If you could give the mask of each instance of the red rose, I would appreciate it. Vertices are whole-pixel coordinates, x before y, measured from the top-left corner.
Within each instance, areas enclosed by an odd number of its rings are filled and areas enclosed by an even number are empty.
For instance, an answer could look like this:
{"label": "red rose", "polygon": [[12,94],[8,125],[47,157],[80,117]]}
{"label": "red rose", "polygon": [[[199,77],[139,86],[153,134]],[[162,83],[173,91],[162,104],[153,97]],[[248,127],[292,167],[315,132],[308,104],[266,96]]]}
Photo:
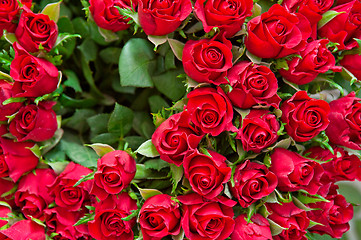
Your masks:
{"label": "red rose", "polygon": [[4,230],[0,230],[0,234],[4,234],[4,235],[9,238],[5,238],[3,239],[20,240],[31,240],[29,239],[38,240],[44,240],[46,239],[44,227],[40,225],[34,221],[30,220],[21,220],[12,225],[10,228]]}
{"label": "red rose", "polygon": [[311,33],[310,23],[303,15],[290,13],[283,7],[278,4],[274,4],[268,11],[252,19],[248,23],[248,35],[245,39],[246,48],[255,55],[262,58],[279,58],[287,56],[296,52],[304,48],[307,39]]}
{"label": "red rose", "polygon": [[109,195],[105,200],[98,203],[95,207],[95,217],[93,221],[88,222],[89,232],[92,237],[98,240],[116,240],[120,239],[125,240],[133,240],[133,233],[132,228],[136,223],[135,217],[128,221],[124,221],[120,218],[126,217],[131,214],[131,210],[136,210],[137,206],[136,201],[129,197],[129,195],[125,192],[124,192],[117,196],[113,195]]}
{"label": "red rose", "polygon": [[38,52],[40,45],[47,51],[51,50],[55,44],[58,34],[58,28],[56,24],[53,20],[50,20],[48,16],[44,14],[38,14],[31,12],[28,8],[24,7],[19,22],[17,29],[16,27],[15,35],[19,43],[26,51],[31,52]]}
{"label": "red rose", "polygon": [[272,193],[275,189],[277,185],[277,178],[275,174],[268,170],[266,166],[255,162],[251,162],[247,159],[245,162],[237,166],[234,175],[235,186],[233,187],[229,184],[232,195],[236,197],[243,208],[246,208],[258,200]]}
{"label": "red rose", "polygon": [[152,142],[155,146],[160,155],[160,158],[165,161],[180,166],[183,162],[184,156],[192,149],[196,148],[201,140],[203,135],[201,135],[197,129],[190,125],[190,120],[188,112],[181,112],[173,115],[163,122],[155,131],[152,136]]}
{"label": "red rose", "polygon": [[[359,158],[355,155],[349,155],[344,149],[337,147],[333,147],[334,153],[333,155],[328,149],[324,149],[320,147],[313,147],[304,152],[308,154],[307,157],[318,159],[325,162],[321,164],[325,172],[324,177],[328,176],[327,177],[330,182],[343,181],[353,181],[356,179],[361,180],[361,162]],[[333,159],[330,161],[328,160]]]}
{"label": "red rose", "polygon": [[328,127],[325,132],[329,139],[329,141],[335,144],[347,147],[352,149],[361,150],[360,143],[361,145],[361,104],[360,99],[355,97],[355,93],[351,92],[350,94],[339,99],[330,102],[330,106],[331,110],[329,116],[330,123]]}
{"label": "red rose", "polygon": [[5,80],[0,80],[0,121],[4,121],[4,122],[8,121],[7,115],[8,116],[10,116],[17,112],[22,105],[22,103],[18,102],[11,103],[4,105],[3,104],[4,101],[10,98],[14,95],[11,89],[12,89],[12,83],[8,82]]}
{"label": "red rose", "polygon": [[279,235],[273,236],[275,240],[287,239],[298,240],[307,240],[305,235],[307,231],[305,230],[308,228],[310,221],[305,211],[296,207],[292,201],[288,203],[284,203],[280,204],[276,203],[267,203],[266,205],[267,209],[270,214],[268,218],[285,229]]}
{"label": "red rose", "polygon": [[272,238],[269,221],[261,215],[259,214],[254,214],[251,218],[251,222],[248,223],[246,219],[247,219],[247,215],[245,214],[240,214],[235,220],[235,227],[233,232],[231,235],[231,240],[272,240]]}
{"label": "red rose", "polygon": [[212,83],[216,85],[225,84],[229,83],[225,78],[227,74],[227,70],[232,67],[232,51],[231,53],[232,46],[231,42],[224,38],[221,42],[214,39],[188,40],[186,43],[183,50],[182,60],[185,73],[194,80],[201,83]]}
{"label": "red rose", "polygon": [[348,2],[341,5],[336,6],[330,10],[334,11],[339,13],[326,24],[318,30],[318,35],[323,38],[327,38],[327,39],[332,42],[340,44],[337,46],[338,50],[350,49],[358,47],[358,43],[352,38],[361,38],[361,4],[358,0],[354,0]]}
{"label": "red rose", "polygon": [[[32,170],[37,166],[39,159],[30,149],[36,145],[30,142],[15,142],[15,141],[3,138],[0,138],[0,154],[2,155],[6,165],[2,163],[3,168],[0,172],[4,172],[5,167],[9,177],[15,182],[25,173]],[[0,160],[1,162],[1,157]]]}
{"label": "red rose", "polygon": [[15,207],[14,194],[10,194],[6,196],[2,197],[1,196],[6,193],[10,191],[11,189],[15,187],[15,183],[9,180],[8,180],[1,178],[0,179],[0,201],[7,202],[11,207]]}
{"label": "red rose", "polygon": [[160,240],[164,237],[168,235],[179,235],[181,225],[180,224],[181,213],[178,203],[172,200],[171,196],[164,194],[160,194],[147,199],[144,203],[140,211],[139,216],[139,222],[143,237],[144,240]]}
{"label": "red rose", "polygon": [[181,25],[182,21],[188,17],[192,11],[192,5],[190,0],[157,0],[153,1],[149,0],[139,0],[138,15],[140,24],[144,31],[148,35],[165,35],[171,33],[177,29]]}
{"label": "red rose", "polygon": [[19,183],[18,188],[15,194],[15,202],[18,207],[20,207],[22,213],[29,219],[32,217],[39,219],[43,219],[43,212],[48,206],[48,205],[54,201],[54,197],[49,194],[46,186],[53,182],[56,177],[54,170],[50,169],[36,169],[35,173],[30,173],[20,179]]}
{"label": "red rose", "polygon": [[302,58],[296,57],[292,58],[291,60],[287,61],[289,69],[288,70],[280,69],[279,72],[286,80],[299,85],[307,84],[316,78],[319,74],[327,72],[328,70],[337,71],[341,71],[341,67],[335,67],[335,58],[331,52],[327,49],[326,45],[329,41],[325,39],[321,39],[308,43],[305,49],[299,53]]}
{"label": "red rose", "polygon": [[210,32],[214,27],[218,27],[221,31],[226,33],[226,37],[231,37],[239,31],[240,31],[244,22],[245,18],[252,15],[253,1],[249,0],[224,1],[216,0],[212,0],[208,1],[204,0],[198,0],[195,2],[194,11],[195,13],[202,23],[205,32]]}
{"label": "red rose", "polygon": [[108,153],[98,160],[97,166],[98,164],[97,170],[94,176],[94,180],[93,185],[90,193],[96,195],[100,200],[104,200],[109,194],[117,194],[119,193],[128,186],[135,175],[136,169],[136,162],[126,151],[117,150]]}
{"label": "red rose", "polygon": [[89,9],[94,20],[97,25],[102,28],[116,32],[130,28],[129,19],[120,14],[119,10],[115,7],[126,8],[130,9],[132,8],[131,4],[135,8],[137,4],[137,1],[121,0],[90,0],[89,2],[90,6]]}
{"label": "red rose", "polygon": [[53,239],[57,239],[61,240],[64,239],[73,240],[84,239],[88,239],[89,235],[88,228],[86,224],[82,224],[77,226],[72,226],[84,215],[83,211],[68,211],[67,208],[56,207],[54,208],[44,210],[45,219],[45,223],[48,229],[48,235],[55,233],[59,234]]}
{"label": "red rose", "polygon": [[70,162],[65,169],[55,180],[48,188],[51,195],[55,197],[55,203],[60,207],[67,208],[68,211],[75,211],[82,207],[83,203],[89,200],[89,192],[91,187],[92,181],[81,182],[79,186],[74,187],[75,183],[84,176],[92,172],[91,170],[87,168],[73,162]]}
{"label": "red rose", "polygon": [[280,128],[280,125],[276,118],[276,116],[272,114],[267,110],[256,110],[252,109],[248,115],[243,119],[241,127],[238,132],[236,138],[241,140],[244,151],[253,151],[257,153],[261,152],[262,150],[271,145],[278,139],[277,133]]}
{"label": "red rose", "polygon": [[2,35],[4,30],[5,30],[12,33],[15,31],[17,25],[16,22],[18,20],[19,10],[20,10],[19,5],[17,0],[7,0],[9,1],[4,1],[0,2],[0,38]]}
{"label": "red rose", "polygon": [[352,73],[360,82],[361,80],[361,55],[357,54],[353,54],[351,55],[345,55],[339,63],[342,66]]}
{"label": "red rose", "polygon": [[186,109],[190,116],[190,120],[194,123],[195,126],[200,128],[202,132],[206,134],[208,133],[215,137],[224,131],[236,131],[236,128],[232,125],[233,111],[232,105],[220,87],[216,89],[208,87],[203,87],[201,88],[197,88],[192,91],[187,95],[188,101]]}
{"label": "red rose", "polygon": [[326,101],[322,100],[313,99],[308,96],[306,91],[298,91],[289,99],[281,105],[282,114],[281,118],[282,122],[286,123],[285,128],[288,134],[296,141],[305,142],[311,139],[317,135],[322,131],[326,129],[329,123],[329,118],[330,106]]}
{"label": "red rose", "polygon": [[327,234],[334,238],[341,238],[344,233],[350,229],[349,223],[353,216],[353,208],[352,204],[348,203],[344,197],[344,196],[334,193],[336,194],[329,195],[325,198],[329,201],[328,202],[322,201],[315,203],[309,204],[308,207],[318,210],[312,210],[307,212],[308,217],[313,221],[314,221],[323,225],[316,225],[310,228],[309,231],[315,233],[322,235]]}
{"label": "red rose", "polygon": [[21,107],[19,111],[14,118],[10,123],[9,128],[9,132],[16,137],[18,141],[22,141],[31,140],[39,142],[47,140],[53,137],[54,134],[57,129],[57,120],[55,112],[51,109],[55,102],[42,101],[37,104],[31,104]]}
{"label": "red rose", "polygon": [[206,155],[200,153],[197,149],[185,156],[183,165],[185,176],[189,181],[193,191],[201,195],[206,198],[211,199],[219,195],[223,189],[223,184],[227,183],[231,176],[231,168],[227,166],[225,157],[218,153],[213,151],[208,151],[211,156]]}
{"label": "red rose", "polygon": [[320,180],[322,176],[324,171],[320,164],[312,160],[305,158],[294,152],[281,148],[276,148],[271,156],[271,165],[270,170],[277,175],[278,179],[278,183],[277,188],[282,191],[297,191],[301,189],[305,190],[312,195],[317,193],[321,185]]}
{"label": "red rose", "polygon": [[233,231],[235,223],[233,219],[234,214],[232,207],[237,203],[232,200],[226,198],[222,196],[205,201],[201,196],[195,193],[179,196],[178,199],[182,204],[183,212],[182,223],[182,227],[185,233],[185,236],[191,240],[196,240],[200,239],[205,240],[222,240],[228,238]]}
{"label": "red rose", "polygon": [[15,57],[11,64],[10,75],[15,81],[13,85],[12,91],[15,93],[15,97],[38,97],[47,94],[51,93],[57,89],[58,81],[58,69],[50,62],[44,59],[38,58],[33,56],[26,51],[16,41],[13,46],[15,51]]}
{"label": "red rose", "polygon": [[233,105],[240,108],[245,109],[251,108],[252,106],[259,105],[274,106],[272,107],[278,108],[281,101],[281,99],[277,94],[277,90],[278,86],[277,79],[272,71],[268,67],[254,64],[254,63],[246,61],[241,61],[235,65],[229,70],[228,74],[228,78],[233,89],[227,95],[231,101]]}

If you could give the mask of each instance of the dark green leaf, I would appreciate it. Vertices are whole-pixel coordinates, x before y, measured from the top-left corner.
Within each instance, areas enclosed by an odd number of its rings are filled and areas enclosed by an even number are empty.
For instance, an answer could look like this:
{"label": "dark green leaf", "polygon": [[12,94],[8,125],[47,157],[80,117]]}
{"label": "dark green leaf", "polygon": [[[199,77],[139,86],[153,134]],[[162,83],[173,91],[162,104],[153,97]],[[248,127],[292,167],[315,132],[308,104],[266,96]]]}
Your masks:
{"label": "dark green leaf", "polygon": [[153,80],[155,85],[158,90],[166,96],[173,101],[177,101],[183,97],[186,91],[186,86],[185,88],[184,84],[177,76],[185,72],[181,69],[177,69],[175,70],[171,70],[159,75],[153,77]]}
{"label": "dark green leaf", "polygon": [[132,110],[124,106],[120,105],[116,102],[114,110],[111,114],[110,117],[108,124],[108,131],[111,133],[116,133],[120,134],[121,137],[123,137],[131,130],[133,122],[134,115]]}
{"label": "dark green leaf", "polygon": [[63,72],[67,78],[67,79],[64,83],[64,85],[72,88],[77,92],[82,92],[82,89],[80,85],[80,82],[75,72],[71,70],[67,69],[68,70],[63,70]]}
{"label": "dark green leaf", "polygon": [[120,56],[121,50],[120,48],[114,47],[109,47],[100,51],[99,54],[101,58],[105,63],[110,64],[118,64],[118,60]]}
{"label": "dark green leaf", "polygon": [[168,163],[165,161],[161,159],[151,159],[147,161],[144,164],[147,169],[151,169],[159,171],[164,168],[169,167],[169,163]]}
{"label": "dark green leaf", "polygon": [[164,108],[168,108],[169,106],[168,104],[161,96],[157,95],[153,95],[148,99],[150,107],[152,113],[156,113]]}

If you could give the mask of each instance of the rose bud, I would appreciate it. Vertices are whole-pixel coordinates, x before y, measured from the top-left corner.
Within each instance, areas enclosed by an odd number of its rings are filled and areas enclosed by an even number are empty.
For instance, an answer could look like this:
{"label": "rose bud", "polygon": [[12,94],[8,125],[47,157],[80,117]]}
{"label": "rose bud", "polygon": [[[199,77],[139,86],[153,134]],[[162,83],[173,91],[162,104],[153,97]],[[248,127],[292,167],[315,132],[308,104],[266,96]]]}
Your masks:
{"label": "rose bud", "polygon": [[183,112],[173,115],[163,122],[155,131],[152,136],[152,142],[155,146],[160,155],[161,159],[169,163],[172,163],[179,166],[183,163],[183,160],[186,154],[193,149],[197,148],[197,147],[203,136],[203,134],[200,134],[199,130],[190,124],[190,120],[188,112],[183,111]]}
{"label": "rose bud", "polygon": [[237,166],[234,174],[234,178],[235,186],[233,187],[229,184],[232,195],[237,198],[240,204],[244,208],[246,208],[258,200],[272,193],[275,189],[277,185],[277,179],[276,175],[272,172],[268,170],[266,166],[255,162],[251,162],[247,159],[245,162]]}
{"label": "rose bud", "polygon": [[10,123],[9,128],[9,132],[16,137],[19,142],[30,140],[39,142],[47,140],[53,137],[54,134],[58,127],[56,115],[52,108],[55,102],[43,101],[38,104],[29,104],[21,107],[19,111],[14,118]]}
{"label": "rose bud", "polygon": [[139,0],[138,13],[139,20],[140,24],[144,31],[148,35],[155,35],[157,36],[166,35],[173,32],[181,25],[182,21],[188,17],[192,11],[192,5],[190,0],[158,0],[154,1],[146,0]]}
{"label": "rose bud", "polygon": [[125,221],[121,219],[126,217],[131,214],[131,210],[137,210],[137,205],[136,201],[131,198],[126,192],[124,192],[117,196],[115,195],[110,195],[104,200],[96,204],[95,209],[95,217],[93,221],[88,222],[89,232],[92,237],[98,240],[115,240],[119,239],[126,240],[134,240],[134,235],[132,229],[132,227],[137,223],[135,218],[130,219],[129,221]]}
{"label": "rose bud", "polygon": [[232,66],[232,51],[231,53],[232,46],[231,42],[223,37],[223,41],[218,41],[214,39],[188,40],[186,43],[183,50],[182,60],[185,73],[191,78],[196,81],[200,83],[211,83],[217,85],[223,84],[227,84],[228,82],[226,78],[227,72]]}
{"label": "rose bud", "polygon": [[10,75],[15,81],[13,85],[12,91],[15,93],[15,97],[38,97],[47,94],[51,93],[57,89],[58,81],[59,83],[58,77],[59,73],[57,68],[50,62],[44,59],[35,57],[30,54],[22,47],[16,42],[13,44],[15,52],[15,57],[11,64],[10,69]]}
{"label": "rose bud", "polygon": [[203,87],[201,88],[197,88],[192,91],[187,95],[188,101],[186,109],[190,116],[190,119],[195,126],[200,128],[201,131],[206,134],[208,133],[215,137],[224,131],[236,131],[237,129],[232,125],[233,111],[232,104],[219,86],[215,89],[210,87]]}
{"label": "rose bud", "polygon": [[90,0],[89,2],[90,6],[89,9],[94,21],[99,27],[115,32],[128,29],[132,25],[128,24],[129,19],[120,14],[119,10],[116,7],[127,9],[136,8],[137,4],[137,0],[136,1],[122,0]]}
{"label": "rose bud", "polygon": [[19,43],[26,51],[31,52],[37,52],[40,48],[40,44],[46,51],[50,51],[54,47],[56,40],[58,36],[58,29],[57,25],[54,21],[49,19],[49,16],[44,14],[38,13],[39,14],[34,13],[26,7],[24,7],[19,22],[17,29],[16,27],[15,35]]}
{"label": "rose bud", "polygon": [[306,41],[311,34],[311,27],[309,22],[303,15],[290,13],[283,7],[278,4],[274,4],[268,11],[250,20],[247,25],[248,34],[245,39],[245,43],[247,50],[248,50],[255,55],[262,58],[281,58],[297,52],[305,47],[307,42]]}
{"label": "rose bud", "polygon": [[227,76],[233,89],[227,95],[231,101],[233,105],[242,109],[247,109],[253,106],[261,105],[266,106],[272,106],[278,109],[281,99],[277,94],[278,85],[277,79],[272,71],[268,67],[260,65],[257,65],[251,62],[245,61],[241,61],[232,67],[229,71]]}
{"label": "rose bud", "polygon": [[228,238],[233,231],[235,223],[233,218],[234,214],[232,207],[236,204],[236,202],[223,196],[219,196],[210,200],[206,200],[196,193],[192,193],[186,195],[178,196],[178,200],[182,203],[183,214],[182,221],[182,225],[185,235],[188,239],[217,240],[222,240]]}
{"label": "rose bud", "polygon": [[276,118],[276,116],[272,114],[267,110],[256,110],[252,109],[248,115],[244,118],[242,122],[242,126],[239,130],[236,138],[242,140],[242,146],[245,151],[253,151],[257,153],[261,152],[262,150],[276,142],[278,138],[277,132],[280,129],[280,125]]}
{"label": "rose bud", "polygon": [[73,162],[70,162],[64,170],[55,180],[52,184],[48,186],[50,194],[55,197],[55,202],[57,206],[66,208],[70,211],[75,211],[82,207],[83,203],[89,200],[89,192],[93,181],[86,181],[81,183],[75,187],[74,186],[82,177],[87,175],[93,172],[89,169]]}
{"label": "rose bud", "polygon": [[118,194],[129,185],[131,181],[134,177],[136,172],[136,163],[134,159],[127,152],[119,150],[115,150],[106,154],[98,160],[98,164],[97,171],[95,172],[93,185],[90,193],[96,195],[100,200],[104,200],[109,194]]}
{"label": "rose bud", "polygon": [[353,149],[357,150],[361,150],[360,143],[361,145],[361,105],[360,98],[355,98],[355,92],[348,93],[348,95],[336,100],[330,102],[330,106],[331,110],[329,116],[330,123],[328,127],[325,132],[329,139],[331,143],[347,147]]}
{"label": "rose bud", "polygon": [[56,173],[51,169],[36,169],[34,173],[30,173],[20,179],[19,183],[18,188],[15,194],[15,202],[18,207],[20,207],[22,213],[29,219],[32,217],[43,220],[43,212],[48,206],[48,205],[54,201],[54,197],[50,196],[46,186],[53,182],[56,177]]}
{"label": "rose bud", "polygon": [[224,32],[226,37],[229,38],[236,34],[237,32],[241,30],[243,24],[246,18],[252,15],[253,1],[251,0],[238,0],[230,2],[225,1],[221,2],[214,0],[198,0],[195,1],[194,12],[199,20],[201,21],[205,32],[209,32],[215,27],[219,28],[221,32]]}
{"label": "rose bud", "polygon": [[191,152],[185,157],[183,167],[184,165],[184,169],[185,177],[189,180],[192,190],[206,198],[211,199],[219,195],[223,189],[223,184],[227,183],[231,176],[231,168],[227,166],[225,157],[218,153],[210,150],[207,151],[211,156],[206,155],[201,153],[196,149],[192,152]]}
{"label": "rose bud", "polygon": [[231,235],[231,240],[272,240],[272,236],[269,223],[268,220],[261,215],[256,213],[251,218],[251,222],[247,223],[247,216],[246,214],[242,214],[238,216],[235,220],[235,227],[233,232]]}
{"label": "rose bud", "polygon": [[297,191],[301,189],[306,190],[309,194],[313,195],[317,193],[321,185],[320,180],[324,172],[324,171],[320,164],[315,161],[305,158],[294,152],[292,152],[283,148],[276,148],[272,154],[270,155],[271,159],[271,164],[270,171],[276,174],[278,178],[278,182],[277,189],[284,191]]}
{"label": "rose bud", "polygon": [[282,114],[281,118],[282,122],[286,123],[285,128],[288,134],[296,141],[305,142],[311,139],[317,135],[322,131],[326,129],[329,123],[329,116],[330,108],[329,104],[325,101],[311,98],[308,96],[306,91],[298,91],[289,99],[281,105]]}
{"label": "rose bud", "polygon": [[160,194],[149,198],[145,201],[140,211],[139,216],[139,222],[143,237],[144,240],[160,240],[164,237],[170,235],[179,235],[181,225],[180,224],[181,214],[180,209],[178,203],[172,200],[171,196],[164,194]]}

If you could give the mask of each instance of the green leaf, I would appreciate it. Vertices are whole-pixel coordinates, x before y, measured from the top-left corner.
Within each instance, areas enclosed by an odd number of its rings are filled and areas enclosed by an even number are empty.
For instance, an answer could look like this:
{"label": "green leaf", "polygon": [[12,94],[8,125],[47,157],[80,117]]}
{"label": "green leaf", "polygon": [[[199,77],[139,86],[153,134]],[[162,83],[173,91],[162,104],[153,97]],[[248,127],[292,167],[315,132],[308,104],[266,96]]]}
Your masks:
{"label": "green leaf", "polygon": [[145,162],[144,161],[144,165],[147,169],[151,169],[159,171],[164,168],[169,167],[169,163],[168,163],[165,161],[161,159],[151,159],[149,160]]}
{"label": "green leaf", "polygon": [[78,180],[73,186],[73,187],[77,187],[79,185],[83,182],[94,179],[94,176],[96,171],[94,171],[90,173],[81,177],[82,178]]}
{"label": "green leaf", "polygon": [[115,133],[102,133],[100,134],[95,136],[91,138],[91,142],[95,143],[99,143],[110,144],[108,145],[116,143],[119,141],[119,135]]}
{"label": "green leaf", "polygon": [[0,79],[3,79],[9,82],[13,82],[14,81],[10,75],[5,73],[1,71],[0,72]]}
{"label": "green leaf", "polygon": [[322,19],[318,22],[317,26],[319,30],[322,27],[338,15],[346,12],[337,12],[333,10],[330,10],[326,12],[322,15]]}
{"label": "green leaf", "polygon": [[153,43],[155,47],[154,46],[154,51],[156,51],[158,46],[163,44],[168,41],[166,40],[168,39],[167,35],[160,36],[148,35],[147,37],[149,41]]}
{"label": "green leaf", "polygon": [[185,44],[177,40],[173,39],[168,39],[168,42],[174,54],[177,58],[178,60],[182,61],[182,57],[183,51]]}
{"label": "green leaf", "polygon": [[149,139],[140,146],[135,152],[147,157],[153,158],[159,156],[159,154],[156,149],[151,140],[152,139]]}
{"label": "green leaf", "polygon": [[158,95],[154,95],[150,97],[149,97],[148,101],[149,101],[150,108],[152,113],[156,113],[164,108],[169,108],[169,107],[168,103],[160,96]]}
{"label": "green leaf", "polygon": [[3,101],[2,105],[6,105],[11,103],[22,102],[26,101],[28,99],[24,97],[12,97],[10,98],[6,99],[8,100]]}
{"label": "green leaf", "polygon": [[45,6],[41,13],[49,16],[50,20],[54,20],[52,21],[57,22],[59,18],[60,12],[60,4],[63,2],[61,1],[60,1],[56,3],[51,3]]}
{"label": "green leaf", "polygon": [[182,166],[179,167],[174,164],[170,164],[171,173],[172,179],[171,179],[173,187],[172,188],[172,193],[176,193],[175,192],[177,188],[178,184],[179,183],[183,176],[184,171]]}
{"label": "green leaf", "polygon": [[140,209],[136,209],[138,210],[131,210],[131,214],[126,217],[122,218],[121,219],[121,220],[126,221],[128,221],[137,216],[138,216]]}
{"label": "green leaf", "polygon": [[103,113],[101,114],[95,115],[86,119],[87,122],[90,128],[91,136],[92,137],[94,137],[99,134],[108,132],[107,131],[107,124],[109,120],[110,116],[110,114],[107,114]]}
{"label": "green leaf", "polygon": [[2,201],[0,201],[0,206],[3,206],[9,208],[11,210],[12,209],[10,205],[6,202]]}
{"label": "green leaf", "polygon": [[328,202],[330,201],[326,199],[320,195],[316,194],[315,195],[311,195],[306,191],[301,189],[300,191],[299,189],[299,194],[297,195],[297,199],[304,204],[314,203],[321,202]]}
{"label": "green leaf", "polygon": [[59,46],[59,45],[64,43],[72,39],[77,38],[81,38],[81,35],[77,34],[61,33],[60,32],[58,36],[55,44],[54,47]]}
{"label": "green leaf", "polygon": [[82,92],[82,89],[80,85],[80,82],[75,72],[71,70],[67,69],[62,71],[64,72],[65,76],[66,74],[67,79],[64,83],[64,85],[70,87],[76,91],[74,92]]}
{"label": "green leaf", "polygon": [[[99,55],[104,62],[108,64],[118,64],[119,59],[121,51],[121,49],[116,47],[109,47],[104,49],[99,52]],[[118,79],[118,75],[117,76],[116,75],[117,79]],[[117,80],[117,81],[118,83],[119,81]]]}
{"label": "green leaf", "polygon": [[171,70],[159,75],[153,77],[153,80],[155,85],[157,89],[167,97],[173,101],[177,101],[183,97],[186,91],[186,86],[185,88],[184,84],[177,76],[183,73],[184,73],[183,69],[174,69],[176,70]]}
{"label": "green leaf", "polygon": [[70,163],[67,161],[65,161],[61,162],[57,161],[55,162],[46,162],[54,171],[57,175],[58,175],[65,170],[66,166]]}
{"label": "green leaf", "polygon": [[151,78],[151,74],[154,68],[155,60],[154,62],[155,56],[152,46],[147,40],[138,38],[133,38],[127,42],[124,46],[120,55],[119,62],[119,67],[120,81],[122,86],[148,87],[152,87],[153,83]]}
{"label": "green leaf", "polygon": [[246,51],[246,55],[252,62],[257,64],[261,63],[262,59],[263,58],[261,58],[257,56],[256,56],[248,51],[247,49]]}
{"label": "green leaf", "polygon": [[71,117],[64,119],[63,118],[62,125],[68,127],[81,133],[87,131],[89,127],[86,123],[87,118],[88,118],[95,115],[96,113],[94,110],[90,109],[76,109],[74,114]]}
{"label": "green leaf", "polygon": [[156,195],[158,195],[163,194],[163,193],[156,189],[147,189],[138,187],[138,185],[134,183],[135,187],[136,186],[144,200],[148,200],[147,199]]}
{"label": "green leaf", "polygon": [[84,216],[77,221],[73,226],[77,226],[82,224],[86,224],[90,221],[94,220],[94,218],[95,214],[85,214],[85,216]]}
{"label": "green leaf", "polygon": [[109,145],[105,144],[97,143],[93,143],[95,144],[87,144],[84,146],[90,147],[96,152],[99,157],[103,157],[106,154],[110,152],[115,151],[115,149]]}
{"label": "green leaf", "polygon": [[112,31],[104,29],[100,27],[98,27],[99,33],[103,36],[105,41],[108,42],[112,42],[118,40],[119,40],[119,38],[117,34]]}
{"label": "green leaf", "polygon": [[46,226],[43,221],[42,221],[39,219],[35,218],[31,216],[30,215],[31,220],[38,224],[39,225],[44,226],[42,227],[46,227]]}
{"label": "green leaf", "polygon": [[280,234],[282,231],[288,229],[280,226],[280,225],[269,219],[266,219],[269,221],[270,225],[271,232],[272,236],[274,236]]}
{"label": "green leaf", "polygon": [[134,114],[132,110],[124,106],[120,105],[116,102],[114,110],[111,114],[110,117],[108,124],[108,131],[111,133],[116,133],[120,134],[121,137],[123,137],[131,130],[134,116]]}
{"label": "green leaf", "polygon": [[11,44],[12,44],[17,41],[16,37],[14,33],[10,33],[6,31],[4,31],[4,35],[3,35],[6,40]]}
{"label": "green leaf", "polygon": [[98,48],[94,41],[90,38],[86,38],[82,43],[81,45],[77,47],[80,50],[84,57],[86,61],[87,62],[96,60],[97,56]]}

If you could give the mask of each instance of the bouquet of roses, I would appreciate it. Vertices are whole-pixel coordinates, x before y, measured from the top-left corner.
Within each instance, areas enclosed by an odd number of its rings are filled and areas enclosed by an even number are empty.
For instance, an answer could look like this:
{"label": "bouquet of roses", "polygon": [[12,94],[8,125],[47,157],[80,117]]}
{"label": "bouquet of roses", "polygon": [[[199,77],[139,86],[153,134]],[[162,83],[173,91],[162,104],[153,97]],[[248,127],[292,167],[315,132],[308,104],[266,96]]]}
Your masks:
{"label": "bouquet of roses", "polygon": [[318,239],[321,234],[340,239],[349,230],[355,207],[340,192],[339,181],[361,181],[361,2],[357,0],[258,1],[246,0],[89,0],[56,2],[45,0],[36,3],[26,0],[8,0],[0,3],[0,31],[2,35],[0,61],[0,239],[32,240],[49,239],[157,239],[191,240],[254,239]]}

